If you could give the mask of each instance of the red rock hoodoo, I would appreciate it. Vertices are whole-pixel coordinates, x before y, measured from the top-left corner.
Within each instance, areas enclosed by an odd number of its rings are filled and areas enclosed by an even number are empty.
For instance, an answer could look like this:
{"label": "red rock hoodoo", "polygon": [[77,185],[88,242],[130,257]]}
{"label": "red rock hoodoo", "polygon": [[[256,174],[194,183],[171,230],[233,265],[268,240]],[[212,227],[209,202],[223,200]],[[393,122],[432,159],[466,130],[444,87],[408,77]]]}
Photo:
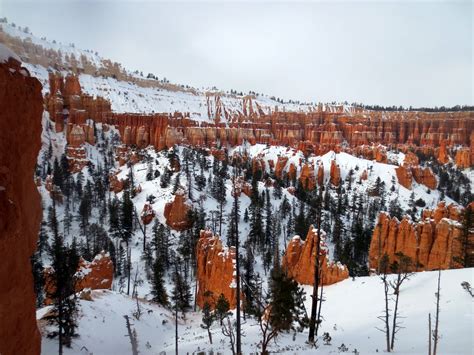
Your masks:
{"label": "red rock hoodoo", "polygon": [[146,225],[150,223],[151,223],[155,216],[155,212],[149,202],[145,203],[145,204],[141,213],[141,218],[142,222]]}
{"label": "red rock hoodoo", "polygon": [[321,284],[328,285],[341,281],[349,277],[349,272],[346,266],[339,263],[329,262],[327,254],[327,249],[324,240],[320,240],[315,229],[311,225],[304,243],[299,236],[295,236],[288,245],[282,260],[282,267],[287,270],[288,275],[292,277],[301,284],[314,285],[314,271],[317,243],[321,242],[321,252],[319,257],[322,267],[322,275]]}
{"label": "red rock hoodoo", "polygon": [[339,186],[341,178],[340,168],[337,164],[335,160],[332,160],[331,162],[330,173],[330,181],[333,186]]}
{"label": "red rock hoodoo", "polygon": [[[80,259],[77,271],[75,275],[76,279],[75,289],[77,293],[85,289],[110,289],[112,285],[113,280],[114,266],[109,254],[104,252],[102,252],[95,256],[92,262],[87,261],[82,258]],[[45,288],[46,294],[54,292],[54,285],[50,276],[53,270],[50,268],[46,268],[44,272],[45,278]],[[52,300],[46,299],[44,303],[50,304]]]}
{"label": "red rock hoodoo", "polygon": [[[43,102],[40,83],[37,79],[30,77],[26,69],[21,68],[20,63],[11,59],[6,63],[0,63],[0,259],[0,340],[0,353],[5,355],[16,354],[40,354],[40,336],[36,324],[35,303],[30,258],[35,249],[42,212],[39,194],[33,179],[34,170],[41,143],[41,119],[43,108]],[[0,44],[0,50],[5,48]]]}
{"label": "red rock hoodoo", "polygon": [[[447,269],[461,267],[458,260],[461,255],[461,243],[460,239],[462,226],[460,222],[463,209],[452,205],[447,206],[442,201],[436,209],[423,211],[423,220],[417,223],[412,222],[410,218],[406,217],[399,221],[395,218],[391,218],[387,213],[382,212],[374,229],[369,252],[369,260],[370,268],[376,270],[381,256],[386,253],[393,262],[396,253],[401,252],[413,260],[413,269],[419,271],[424,270]],[[474,241],[474,233],[469,236],[471,246]]]}
{"label": "red rock hoodoo", "polygon": [[234,247],[227,248],[223,246],[222,242],[218,236],[214,236],[211,230],[202,230],[196,247],[197,265],[197,280],[198,284],[197,303],[201,309],[207,301],[212,307],[222,293],[229,302],[231,308],[235,308],[236,304],[236,282],[234,276],[235,251]]}
{"label": "red rock hoodoo", "polygon": [[188,214],[191,208],[186,199],[186,194],[182,189],[178,189],[175,194],[174,200],[171,202],[169,202],[165,205],[164,214],[167,224],[173,229],[180,231],[186,230],[192,226],[191,222],[189,218]]}

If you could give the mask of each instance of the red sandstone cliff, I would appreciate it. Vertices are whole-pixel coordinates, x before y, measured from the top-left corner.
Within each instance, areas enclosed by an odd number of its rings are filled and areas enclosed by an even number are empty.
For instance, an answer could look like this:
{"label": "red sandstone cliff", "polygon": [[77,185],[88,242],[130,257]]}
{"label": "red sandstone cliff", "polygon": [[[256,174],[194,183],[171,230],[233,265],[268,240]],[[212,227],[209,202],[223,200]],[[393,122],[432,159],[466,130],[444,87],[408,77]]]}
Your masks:
{"label": "red sandstone cliff", "polygon": [[[463,146],[457,160],[464,167],[469,163],[465,151],[470,148],[470,165],[473,161],[474,119],[471,112],[450,112],[432,113],[412,111],[389,112],[354,110],[345,114],[341,109],[326,110],[321,107],[317,110],[306,113],[300,112],[264,112],[260,109],[254,109],[251,96],[243,98],[242,112],[232,114],[228,113],[218,95],[207,95],[208,116],[214,121],[201,123],[191,120],[186,113],[163,113],[150,115],[133,113],[112,113],[110,102],[100,97],[94,98],[82,92],[77,76],[69,75],[64,79],[60,74],[50,74],[51,91],[46,98],[46,105],[58,131],[64,130],[64,119],[67,119],[67,137],[69,143],[78,148],[85,142],[93,144],[93,129],[87,122],[88,118],[98,122],[116,126],[120,132],[123,144],[141,147],[152,145],[158,149],[169,148],[176,144],[188,144],[193,146],[215,148],[218,140],[223,145],[240,145],[245,139],[252,144],[258,143],[290,146],[301,150],[305,153],[323,154],[331,150],[341,151],[343,142],[349,144],[347,148],[357,155],[384,163],[388,161],[384,145],[397,148],[403,151],[414,150],[436,157],[442,163],[448,162],[454,146]],[[281,161],[276,165],[277,178],[281,173],[285,161]],[[228,125],[220,121],[222,111],[228,121]],[[77,159],[71,151],[70,159]]]}
{"label": "red sandstone cliff", "polygon": [[229,302],[231,308],[235,308],[236,304],[236,288],[234,276],[235,269],[234,265],[235,261],[235,251],[234,247],[226,248],[222,245],[222,242],[218,236],[214,236],[210,230],[202,230],[196,247],[197,267],[197,280],[198,284],[197,303],[201,309],[206,301],[213,307],[221,293],[223,294]]}
{"label": "red sandstone cliff", "polygon": [[[12,61],[0,65],[0,259],[0,340],[0,353],[5,355],[24,354],[40,354],[40,336],[36,326],[35,299],[30,261],[30,256],[34,253],[42,213],[39,195],[33,179],[34,170],[41,143],[41,117],[43,106],[40,83],[37,79],[30,77],[26,69],[22,69],[19,62]],[[4,46],[0,44],[0,51],[4,50]]]}
{"label": "red sandstone cliff", "polygon": [[320,260],[322,267],[322,275],[321,284],[328,285],[341,281],[349,277],[349,272],[346,266],[339,263],[329,262],[327,255],[327,249],[324,243],[324,240],[320,241],[316,231],[311,225],[304,243],[299,236],[295,236],[288,245],[282,260],[283,268],[287,270],[288,275],[292,277],[298,282],[302,284],[310,285],[314,285],[314,269],[317,243],[321,242],[321,249]]}
{"label": "red sandstone cliff", "polygon": [[[424,210],[423,215],[423,220],[414,224],[407,216],[400,221],[395,218],[391,218],[386,212],[381,213],[374,229],[369,252],[369,260],[370,268],[377,269],[380,257],[386,253],[393,261],[396,253],[401,252],[411,258],[414,264],[414,269],[419,271],[424,270],[445,269],[461,267],[456,258],[461,256],[461,244],[460,240],[461,230],[461,219],[462,209],[452,205],[447,206],[443,201],[433,210]],[[474,233],[470,237],[474,242]]]}

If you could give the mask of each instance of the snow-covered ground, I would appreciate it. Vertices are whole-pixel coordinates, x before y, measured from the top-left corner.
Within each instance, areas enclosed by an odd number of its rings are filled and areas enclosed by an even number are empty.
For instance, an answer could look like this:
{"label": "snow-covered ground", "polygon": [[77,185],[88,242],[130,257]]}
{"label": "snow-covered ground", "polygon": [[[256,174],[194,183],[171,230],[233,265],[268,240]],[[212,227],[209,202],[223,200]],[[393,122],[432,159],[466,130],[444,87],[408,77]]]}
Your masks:
{"label": "snow-covered ground", "polygon": [[[271,346],[271,351],[292,354],[337,354],[343,343],[351,354],[355,349],[361,354],[384,353],[384,334],[376,329],[383,326],[378,317],[383,309],[383,290],[380,278],[373,276],[350,279],[324,288],[323,321],[319,332],[318,349],[311,348],[306,344],[307,332],[283,334]],[[147,302],[140,302],[143,313],[138,321],[133,315],[137,308],[135,300],[112,291],[93,291],[93,302],[80,300],[79,337],[73,340],[73,349],[66,349],[65,354],[131,354],[131,349],[124,317],[128,315],[137,334],[140,354],[174,354],[174,319],[171,311]],[[439,354],[472,354],[474,334],[473,299],[460,285],[464,280],[474,286],[474,269],[444,270],[441,275],[440,329]],[[402,287],[400,295],[400,311],[404,328],[398,333],[395,348],[396,354],[425,354],[428,348],[428,314],[435,315],[435,296],[438,272],[422,272],[413,275]],[[218,324],[212,325],[213,345],[209,344],[207,331],[200,328],[201,313],[189,312],[185,320],[179,319],[179,343],[180,353],[195,353],[200,351],[230,353],[228,341],[222,334]],[[243,324],[243,350],[247,354],[259,351],[260,332],[255,320],[247,319]],[[42,353],[51,354],[57,350],[57,340],[43,338]],[[324,345],[321,337],[324,332],[329,332],[332,338],[331,345]],[[306,306],[309,311],[311,287],[306,286],[307,299]],[[37,312],[39,317],[46,312],[43,308]]]}

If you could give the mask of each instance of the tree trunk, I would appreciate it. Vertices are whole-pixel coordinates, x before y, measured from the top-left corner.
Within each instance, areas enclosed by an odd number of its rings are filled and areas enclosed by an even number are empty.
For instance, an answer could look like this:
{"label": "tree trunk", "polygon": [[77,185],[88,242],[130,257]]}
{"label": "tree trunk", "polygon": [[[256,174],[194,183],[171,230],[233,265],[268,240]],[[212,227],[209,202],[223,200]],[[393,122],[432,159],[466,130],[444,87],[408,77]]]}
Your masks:
{"label": "tree trunk", "polygon": [[396,294],[395,301],[394,312],[393,316],[392,331],[391,346],[391,350],[395,349],[394,348],[395,336],[397,325],[396,323],[397,319],[398,311],[399,293],[401,281],[401,274],[398,274],[396,287],[395,290],[395,296]]}
{"label": "tree trunk", "polygon": [[431,350],[431,345],[432,347],[431,340],[431,314],[429,313],[428,321],[429,329],[429,342],[428,347],[429,345],[428,351],[428,355],[432,355]]}
{"label": "tree trunk", "polygon": [[206,329],[208,330],[208,334],[210,343],[212,346],[212,335],[210,331],[210,328]]}
{"label": "tree trunk", "polygon": [[129,245],[127,240],[126,244],[127,250],[127,279],[128,277],[127,286],[127,295],[129,295],[130,288],[131,270],[131,249],[129,249]]}
{"label": "tree trunk", "polygon": [[385,278],[384,283],[385,303],[385,324],[386,342],[387,352],[390,352],[390,328],[389,321],[390,315],[389,317],[388,288],[388,282]]}
{"label": "tree trunk", "polygon": [[241,345],[241,315],[240,294],[241,290],[240,283],[240,268],[239,245],[238,218],[238,197],[236,193],[234,193],[234,215],[235,231],[236,253],[236,294],[236,341],[236,352],[238,355],[242,354]]}
{"label": "tree trunk", "polygon": [[[314,271],[314,281],[312,297],[312,305],[309,325],[309,329],[308,342],[314,343],[314,341],[316,330],[316,321],[318,302],[318,290],[320,279],[319,280],[320,272],[319,273],[320,265],[319,257],[320,253],[320,243],[321,211],[321,207],[320,205],[321,201],[319,197],[317,204],[318,212],[317,225],[318,235],[318,241],[316,247],[316,251]],[[320,189],[319,195],[321,196],[322,189]]]}
{"label": "tree trunk", "polygon": [[434,340],[433,351],[433,355],[437,355],[437,348],[439,336],[439,322],[440,302],[440,286],[441,270],[439,270],[438,277],[438,283],[436,297],[436,310],[435,323],[435,327],[433,335]]}
{"label": "tree trunk", "polygon": [[179,355],[178,350],[178,308],[177,303],[176,301],[175,310],[175,354],[178,355]]}

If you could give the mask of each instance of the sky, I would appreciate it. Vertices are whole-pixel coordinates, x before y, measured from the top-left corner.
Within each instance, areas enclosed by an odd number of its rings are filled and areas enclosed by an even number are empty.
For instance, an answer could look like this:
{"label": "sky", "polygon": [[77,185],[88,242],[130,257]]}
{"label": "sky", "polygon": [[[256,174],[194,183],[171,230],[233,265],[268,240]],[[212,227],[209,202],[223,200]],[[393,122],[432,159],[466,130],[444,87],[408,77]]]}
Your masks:
{"label": "sky", "polygon": [[192,1],[188,2],[59,0],[0,0],[0,15],[21,26],[28,26],[35,35],[67,43],[74,43],[77,48],[92,49],[105,57],[121,63],[128,69],[141,71],[168,78],[171,82],[199,87],[216,87],[224,90],[253,91],[283,98],[311,102],[361,102],[367,104],[415,106],[434,106],[473,105],[474,61],[473,26],[474,10],[471,1],[327,1],[277,1]]}

